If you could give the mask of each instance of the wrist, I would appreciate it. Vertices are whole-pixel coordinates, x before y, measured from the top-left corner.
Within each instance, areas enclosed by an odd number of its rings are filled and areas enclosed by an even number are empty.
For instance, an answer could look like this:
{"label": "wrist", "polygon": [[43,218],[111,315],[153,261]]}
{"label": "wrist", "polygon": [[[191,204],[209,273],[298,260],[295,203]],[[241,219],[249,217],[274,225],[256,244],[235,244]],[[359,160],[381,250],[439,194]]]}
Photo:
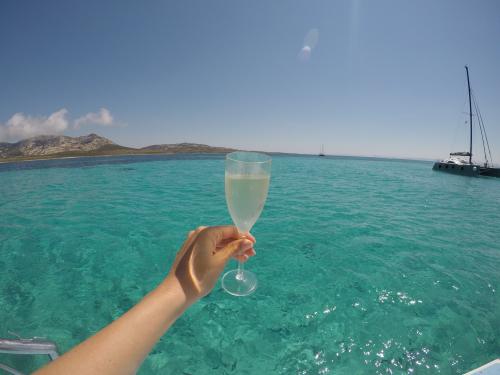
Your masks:
{"label": "wrist", "polygon": [[180,311],[179,315],[181,314],[195,302],[197,299],[189,298],[178,279],[174,276],[168,275],[157,288],[163,294],[168,295],[169,304],[173,302],[173,307]]}

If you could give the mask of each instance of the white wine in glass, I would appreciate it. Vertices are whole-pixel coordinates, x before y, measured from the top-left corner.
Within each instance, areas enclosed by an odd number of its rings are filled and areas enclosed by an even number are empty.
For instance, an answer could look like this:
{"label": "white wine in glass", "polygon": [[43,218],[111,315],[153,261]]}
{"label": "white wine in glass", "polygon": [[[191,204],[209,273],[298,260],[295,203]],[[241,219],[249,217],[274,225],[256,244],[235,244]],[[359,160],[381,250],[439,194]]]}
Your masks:
{"label": "white wine in glass", "polygon": [[[252,152],[234,152],[226,155],[225,186],[225,193],[229,212],[233,221],[240,233],[245,234],[249,232],[259,217],[264,206],[267,196],[269,187],[271,167],[271,159],[268,155]],[[238,269],[227,272],[222,279],[223,288],[229,293],[236,296],[245,296],[254,292],[257,286],[257,280],[255,275],[251,272],[243,269],[243,264],[239,262]]]}

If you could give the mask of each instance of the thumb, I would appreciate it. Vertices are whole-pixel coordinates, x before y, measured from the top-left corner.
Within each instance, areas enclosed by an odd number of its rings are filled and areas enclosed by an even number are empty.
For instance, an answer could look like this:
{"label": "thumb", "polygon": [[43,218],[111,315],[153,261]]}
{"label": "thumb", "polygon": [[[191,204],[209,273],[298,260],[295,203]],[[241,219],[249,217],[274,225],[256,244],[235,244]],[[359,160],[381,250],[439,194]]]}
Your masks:
{"label": "thumb", "polygon": [[219,252],[220,256],[226,261],[233,256],[241,255],[242,254],[253,247],[253,242],[245,238],[233,241],[229,243],[223,248]]}

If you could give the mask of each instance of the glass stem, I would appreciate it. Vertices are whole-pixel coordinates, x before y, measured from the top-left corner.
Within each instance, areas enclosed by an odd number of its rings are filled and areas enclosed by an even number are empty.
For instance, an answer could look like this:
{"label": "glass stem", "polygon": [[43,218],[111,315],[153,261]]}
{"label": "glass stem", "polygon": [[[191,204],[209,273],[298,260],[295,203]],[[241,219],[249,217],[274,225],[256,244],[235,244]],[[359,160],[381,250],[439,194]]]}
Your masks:
{"label": "glass stem", "polygon": [[244,268],[244,266],[243,262],[238,261],[238,268],[236,276],[236,279],[241,281],[242,280],[244,279],[244,273],[243,275]]}

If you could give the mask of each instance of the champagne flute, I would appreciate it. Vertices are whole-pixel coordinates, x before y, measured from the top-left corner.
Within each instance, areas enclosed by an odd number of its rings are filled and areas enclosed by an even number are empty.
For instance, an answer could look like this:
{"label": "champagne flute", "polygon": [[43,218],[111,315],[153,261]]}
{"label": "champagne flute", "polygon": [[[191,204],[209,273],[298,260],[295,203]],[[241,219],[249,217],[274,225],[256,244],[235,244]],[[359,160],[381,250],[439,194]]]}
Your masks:
{"label": "champagne flute", "polygon": [[[232,219],[241,234],[248,233],[259,217],[264,206],[267,196],[269,187],[271,168],[271,157],[262,153],[250,152],[234,152],[226,155],[225,170],[225,190],[227,206]],[[257,278],[252,272],[244,270],[243,263],[239,261],[237,270],[232,270],[226,273],[222,279],[222,286],[229,293],[236,296],[245,296],[254,292],[257,286]]]}

